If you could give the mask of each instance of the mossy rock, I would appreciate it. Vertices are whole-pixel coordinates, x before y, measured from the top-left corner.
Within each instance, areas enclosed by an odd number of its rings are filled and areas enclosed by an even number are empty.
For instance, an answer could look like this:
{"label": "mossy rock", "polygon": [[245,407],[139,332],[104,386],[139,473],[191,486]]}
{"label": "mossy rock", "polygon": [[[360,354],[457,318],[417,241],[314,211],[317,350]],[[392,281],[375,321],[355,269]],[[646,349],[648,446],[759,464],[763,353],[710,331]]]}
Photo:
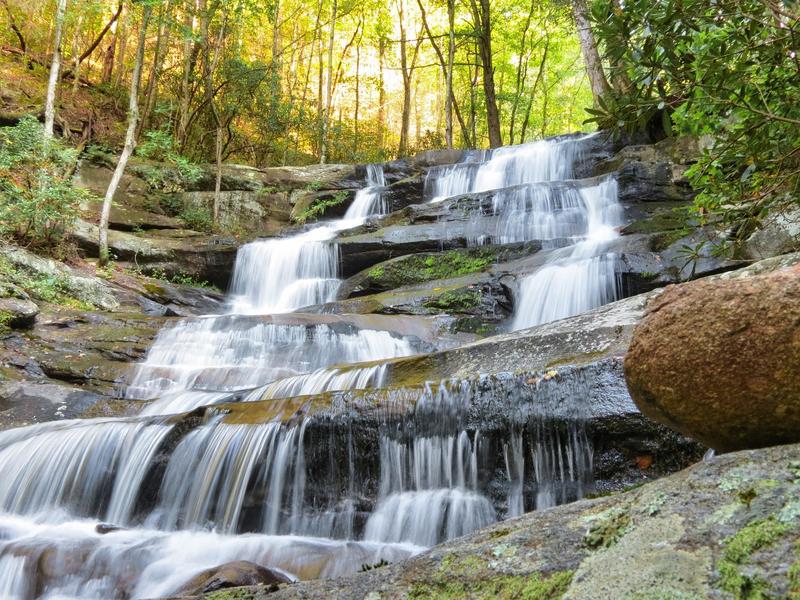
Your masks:
{"label": "mossy rock", "polygon": [[488,270],[496,263],[509,261],[532,254],[538,250],[538,245],[515,244],[506,246],[487,246],[472,248],[451,250],[439,253],[427,252],[403,256],[383,262],[351,277],[343,288],[342,297],[349,297],[382,292],[402,287],[443,279],[454,278]]}

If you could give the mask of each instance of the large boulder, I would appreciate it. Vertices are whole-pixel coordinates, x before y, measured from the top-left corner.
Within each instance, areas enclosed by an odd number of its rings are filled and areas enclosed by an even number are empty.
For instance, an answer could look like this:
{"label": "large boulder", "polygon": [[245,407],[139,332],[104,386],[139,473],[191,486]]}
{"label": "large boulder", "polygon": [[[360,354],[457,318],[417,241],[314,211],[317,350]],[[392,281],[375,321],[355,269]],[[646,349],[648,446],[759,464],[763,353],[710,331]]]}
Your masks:
{"label": "large boulder", "polygon": [[625,372],[631,395],[644,414],[720,451],[754,448],[800,441],[800,264],[773,273],[746,278],[703,280],[669,288],[650,305],[646,316],[636,329],[625,363]]}
{"label": "large boulder", "polygon": [[188,583],[183,586],[176,596],[183,597],[209,593],[228,588],[241,586],[260,585],[274,586],[275,590],[279,584],[288,583],[292,581],[288,576],[279,571],[263,567],[254,563],[245,561],[236,561],[206,570],[191,579]]}

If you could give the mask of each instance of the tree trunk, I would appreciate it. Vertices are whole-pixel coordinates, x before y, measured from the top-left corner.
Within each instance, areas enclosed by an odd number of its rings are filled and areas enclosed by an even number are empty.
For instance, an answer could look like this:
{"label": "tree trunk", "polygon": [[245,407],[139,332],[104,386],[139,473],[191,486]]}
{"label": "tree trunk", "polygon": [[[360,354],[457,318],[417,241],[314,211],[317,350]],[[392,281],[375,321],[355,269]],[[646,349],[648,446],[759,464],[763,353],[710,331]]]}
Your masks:
{"label": "tree trunk", "polygon": [[73,89],[72,91],[73,95],[77,93],[79,87],[80,77],[80,58],[78,53],[78,49],[80,38],[80,33],[82,32],[83,14],[80,14],[76,25],[73,41],[72,57],[74,62],[73,71]]}
{"label": "tree trunk", "polygon": [[[446,110],[450,109],[449,125],[450,129],[450,140],[448,144],[448,148],[453,148],[452,139],[453,135],[452,114],[454,112],[461,128],[462,136],[467,147],[471,145],[468,126],[464,121],[454,95],[452,79],[453,75],[453,66],[455,47],[454,31],[451,29],[449,37],[449,43],[453,46],[448,48],[448,57],[447,62],[445,59],[428,24],[425,10],[421,0],[417,0],[420,10],[423,27],[433,47],[445,76],[447,92],[447,99],[449,102],[446,106]],[[448,0],[449,3],[455,0]]]}
{"label": "tree trunk", "polygon": [[355,96],[354,119],[354,129],[353,156],[355,156],[358,150],[359,142],[359,122],[360,100],[360,78],[361,56],[361,46],[363,38],[363,27],[361,30],[361,35],[356,46],[356,60],[355,83]]}
{"label": "tree trunk", "polygon": [[398,149],[398,156],[401,158],[407,154],[410,119],[411,85],[411,74],[408,65],[408,58],[406,32],[404,22],[404,15],[403,0],[398,0],[398,14],[400,34],[400,57],[401,71],[403,83],[403,97],[401,117],[401,124],[400,137]]}
{"label": "tree trunk", "polygon": [[385,146],[385,123],[386,119],[385,108],[386,96],[384,71],[385,69],[385,60],[386,40],[382,35],[379,41],[379,86],[378,93],[379,97],[378,116],[378,146],[382,152]]}
{"label": "tree trunk", "polygon": [[192,73],[195,62],[195,50],[196,46],[193,41],[194,31],[194,17],[192,7],[193,2],[188,0],[184,18],[183,69],[181,81],[178,117],[177,132],[177,139],[179,147],[183,149],[187,143],[189,122],[189,112],[191,97],[191,89]]}
{"label": "tree trunk", "polygon": [[328,144],[328,133],[333,91],[333,47],[335,40],[335,33],[338,5],[338,0],[333,0],[332,7],[332,11],[329,36],[328,53],[327,78],[327,89],[325,106],[322,117],[322,132],[321,141],[320,164],[324,164],[327,162]]}
{"label": "tree trunk", "polygon": [[152,10],[150,3],[144,3],[142,11],[142,17],[133,71],[131,80],[127,129],[125,143],[103,201],[99,230],[99,263],[101,267],[107,265],[109,260],[108,239],[108,226],[110,211],[114,196],[121,180],[128,162],[135,148],[136,142],[136,132],[139,118],[138,97],[144,58],[147,28]]}
{"label": "tree trunk", "polygon": [[521,38],[519,57],[516,73],[516,78],[515,93],[511,111],[509,127],[509,143],[513,146],[515,139],[515,128],[518,108],[522,93],[524,89],[527,76],[528,53],[526,47],[528,30],[529,31],[536,3],[532,0]]}
{"label": "tree trunk", "polygon": [[589,17],[589,11],[586,0],[573,0],[572,6],[582,52],[586,66],[594,101],[597,107],[600,98],[611,90],[605,75],[597,45],[592,32]]}
{"label": "tree trunk", "polygon": [[499,113],[495,88],[493,60],[491,42],[491,21],[490,0],[478,0],[479,4],[474,0],[470,0],[475,25],[479,56],[482,67],[483,75],[482,79],[486,106],[487,127],[489,138],[490,147],[494,148],[502,146],[502,139]]}
{"label": "tree trunk", "polygon": [[14,33],[18,40],[19,46],[21,51],[24,56],[27,51],[27,46],[26,41],[20,29],[16,24],[14,17],[7,0],[2,0],[5,9],[8,17],[10,27]]}
{"label": "tree trunk", "polygon": [[55,21],[55,29],[53,53],[47,90],[45,108],[45,119],[44,134],[45,140],[51,139],[54,134],[55,108],[56,95],[59,78],[61,63],[61,49],[63,26],[67,0],[58,0]]}
{"label": "tree trunk", "polygon": [[158,82],[160,78],[169,43],[170,35],[172,27],[169,23],[172,4],[172,0],[168,0],[160,15],[157,34],[155,54],[151,71],[148,80],[145,93],[144,111],[143,111],[137,139],[140,137],[142,132],[147,126],[156,103]]}
{"label": "tree trunk", "polygon": [[[90,45],[77,59],[77,63],[79,64],[85,61],[97,48],[101,43],[105,36],[115,23],[121,14],[123,9],[123,2],[120,2],[116,11],[95,39]],[[77,72],[77,66],[76,68],[76,74]]]}
{"label": "tree trunk", "polygon": [[448,49],[445,84],[446,91],[445,110],[445,130],[446,144],[448,149],[453,149],[453,123],[452,116],[454,103],[453,88],[453,77],[455,50],[455,0],[447,0],[448,22]]}
{"label": "tree trunk", "polygon": [[128,30],[130,23],[130,19],[131,9],[124,12],[121,23],[116,30],[116,37],[117,47],[115,51],[115,65],[116,71],[113,79],[115,87],[121,87],[125,72],[125,59],[127,47]]}

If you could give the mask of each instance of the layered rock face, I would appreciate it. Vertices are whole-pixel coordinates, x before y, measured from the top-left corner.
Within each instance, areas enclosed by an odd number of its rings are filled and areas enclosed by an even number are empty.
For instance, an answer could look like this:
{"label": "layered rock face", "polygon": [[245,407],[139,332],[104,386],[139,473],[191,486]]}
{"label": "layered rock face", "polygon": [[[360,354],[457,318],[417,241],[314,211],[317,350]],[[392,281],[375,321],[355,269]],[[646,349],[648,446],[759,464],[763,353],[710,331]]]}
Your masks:
{"label": "layered rock face", "polygon": [[800,441],[800,265],[768,274],[747,278],[703,280],[669,288],[649,305],[645,318],[636,329],[625,363],[625,371],[632,397],[644,414],[720,451],[762,447]]}
{"label": "layered rock face", "polygon": [[[4,330],[3,410],[14,425],[29,420],[41,423],[0,433],[0,574],[22,574],[15,594],[72,596],[152,598],[181,593],[211,593],[213,586],[262,581],[278,585],[266,567],[305,581],[375,571],[501,520],[510,532],[525,511],[547,511],[557,505],[651,481],[698,461],[705,447],[641,415],[628,393],[622,366],[635,327],[665,284],[737,269],[743,262],[702,253],[689,265],[681,248],[709,236],[679,213],[688,200],[679,148],[619,148],[601,135],[571,136],[487,152],[437,153],[384,165],[269,169],[225,168],[223,212],[252,226],[231,239],[176,228],[176,219],[164,210],[174,200],[194,211],[211,201],[205,179],[184,190],[146,189],[144,202],[136,191],[158,165],[136,164],[122,194],[130,202],[114,216],[118,271],[104,279],[89,277],[100,298],[110,295],[109,312],[44,305],[32,328]],[[515,573],[509,595],[559,594],[582,579],[568,574],[585,554],[575,549],[568,569],[544,566],[529,583]],[[614,511],[584,542],[589,549],[607,546],[627,517]],[[435,577],[428,586],[402,591],[413,596],[464,595],[468,590]],[[181,273],[212,280],[227,292],[225,296],[162,281]],[[82,222],[74,234],[91,256],[94,226]],[[517,554],[502,541],[491,551],[497,561]],[[81,268],[64,267],[63,277],[78,289]],[[475,583],[481,594],[508,592]],[[280,230],[280,236],[244,241]],[[149,269],[162,280],[141,277]],[[41,513],[59,515],[42,523]]]}
{"label": "layered rock face", "polygon": [[800,495],[800,446],[791,445],[716,457],[677,474],[620,495],[582,501],[497,524],[406,561],[334,581],[306,582],[287,586],[277,592],[255,588],[238,592],[250,600],[299,598],[312,599],[333,597],[389,600],[418,598],[449,599],[540,598],[544,599],[595,600],[599,598],[745,598],[760,597],[793,598],[800,592],[800,525],[797,499]]}

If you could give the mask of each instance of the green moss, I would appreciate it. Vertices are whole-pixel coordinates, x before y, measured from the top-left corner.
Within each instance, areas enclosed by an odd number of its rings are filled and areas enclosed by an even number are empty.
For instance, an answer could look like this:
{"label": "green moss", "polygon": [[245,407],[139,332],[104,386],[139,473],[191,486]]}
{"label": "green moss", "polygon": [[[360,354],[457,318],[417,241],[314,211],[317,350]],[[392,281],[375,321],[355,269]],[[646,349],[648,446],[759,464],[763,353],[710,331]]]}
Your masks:
{"label": "green moss", "polygon": [[635,221],[624,228],[623,234],[653,233],[677,230],[683,230],[686,228],[687,214],[683,206],[672,210],[663,210],[654,214],[648,218]]}
{"label": "green moss", "polygon": [[545,577],[535,574],[526,576],[520,575],[496,575],[480,579],[464,580],[461,573],[452,573],[450,577],[439,575],[431,582],[414,584],[409,591],[408,597],[413,599],[452,600],[467,598],[478,600],[498,599],[503,600],[519,599],[524,600],[554,600],[562,598],[572,580],[573,571],[562,571],[553,573]]}
{"label": "green moss", "polygon": [[774,544],[785,534],[790,530],[790,526],[779,522],[773,517],[751,522],[737,533],[725,540],[723,557],[718,567],[721,587],[732,594],[738,600],[759,600],[771,597],[771,588],[768,582],[756,576],[746,574],[741,567],[747,563],[754,552]]}
{"label": "green moss", "polygon": [[384,290],[442,279],[453,278],[484,271],[498,260],[494,249],[488,248],[475,248],[466,250],[453,250],[437,254],[425,253],[410,255],[378,265],[368,271],[365,287],[377,290]]}
{"label": "green moss", "polygon": [[203,598],[206,600],[253,600],[257,597],[254,593],[245,588],[232,588],[234,589],[222,590],[208,594],[204,594]]}
{"label": "green moss", "polygon": [[630,525],[630,517],[628,513],[622,510],[614,508],[604,512],[591,518],[591,523],[587,532],[584,538],[584,542],[587,547],[594,549],[598,549],[611,547],[629,531]]}
{"label": "green moss", "polygon": [[660,252],[665,250],[682,238],[687,234],[684,230],[675,230],[673,231],[664,232],[654,235],[650,240],[650,249],[654,252]]}
{"label": "green moss", "polygon": [[580,365],[592,363],[603,358],[608,354],[608,350],[603,349],[566,357],[554,360],[548,363],[545,367],[546,370],[554,367],[566,365]]}
{"label": "green moss", "polygon": [[428,299],[423,304],[427,309],[440,310],[447,313],[467,313],[472,311],[480,306],[482,297],[479,291],[459,290],[458,291],[446,292],[438,296]]}
{"label": "green moss", "polygon": [[162,295],[166,293],[165,289],[161,286],[156,284],[150,283],[145,283],[143,286],[145,290],[151,294]]}
{"label": "green moss", "polygon": [[800,541],[795,546],[795,553],[796,559],[790,567],[788,571],[789,585],[789,596],[791,600],[800,600]]}
{"label": "green moss", "polygon": [[12,313],[5,311],[0,311],[0,331],[9,327],[9,323],[14,319],[14,315]]}

